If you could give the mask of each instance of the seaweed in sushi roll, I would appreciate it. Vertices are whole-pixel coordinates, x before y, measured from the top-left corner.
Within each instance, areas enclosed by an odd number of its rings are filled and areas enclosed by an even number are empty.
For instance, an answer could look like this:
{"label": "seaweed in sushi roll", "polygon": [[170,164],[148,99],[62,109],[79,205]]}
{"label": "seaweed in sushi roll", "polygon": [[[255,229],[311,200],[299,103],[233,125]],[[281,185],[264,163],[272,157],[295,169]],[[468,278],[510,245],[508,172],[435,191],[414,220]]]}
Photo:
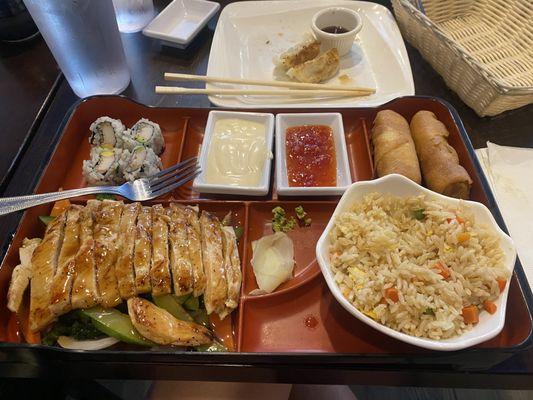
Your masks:
{"label": "seaweed in sushi roll", "polygon": [[92,185],[106,185],[122,183],[124,182],[119,162],[123,151],[120,149],[114,148],[109,145],[105,145],[92,148],[91,153],[91,159],[83,161],[83,173],[88,183]]}
{"label": "seaweed in sushi roll", "polygon": [[122,137],[123,141],[123,147],[131,151],[136,147],[140,145],[151,148],[156,155],[159,155],[163,152],[165,145],[164,139],[159,125],[145,118],[142,118],[134,124],[131,129],[125,131]]}
{"label": "seaweed in sushi roll", "polygon": [[122,147],[122,138],[125,128],[121,120],[111,118],[107,116],[103,116],[94,121],[90,126],[91,134],[89,140],[90,144],[94,146],[110,145],[112,147]]}
{"label": "seaweed in sushi roll", "polygon": [[140,178],[147,178],[152,176],[161,171],[162,165],[160,158],[156,155],[152,149],[144,146],[135,146],[131,152],[127,150],[123,150],[119,163],[123,175],[124,181],[133,181]]}

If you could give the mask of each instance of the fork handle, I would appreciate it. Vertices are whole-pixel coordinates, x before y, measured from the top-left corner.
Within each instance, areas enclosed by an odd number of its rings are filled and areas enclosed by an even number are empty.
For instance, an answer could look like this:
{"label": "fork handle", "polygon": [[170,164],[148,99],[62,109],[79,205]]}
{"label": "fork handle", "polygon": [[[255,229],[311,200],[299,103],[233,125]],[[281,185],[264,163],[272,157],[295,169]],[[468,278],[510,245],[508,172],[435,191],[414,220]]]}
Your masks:
{"label": "fork handle", "polygon": [[104,187],[90,187],[78,189],[74,189],[57,192],[41,194],[20,196],[3,198],[0,199],[0,216],[39,205],[61,200],[85,195],[96,194],[114,194],[121,195],[120,187],[116,186],[108,186]]}

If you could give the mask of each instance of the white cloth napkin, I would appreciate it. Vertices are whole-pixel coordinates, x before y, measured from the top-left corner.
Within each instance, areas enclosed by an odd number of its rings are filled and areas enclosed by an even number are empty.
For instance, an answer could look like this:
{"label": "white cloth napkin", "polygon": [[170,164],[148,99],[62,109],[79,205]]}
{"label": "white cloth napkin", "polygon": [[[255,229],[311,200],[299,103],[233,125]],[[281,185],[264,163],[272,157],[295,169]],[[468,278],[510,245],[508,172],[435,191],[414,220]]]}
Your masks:
{"label": "white cloth napkin", "polygon": [[493,192],[497,203],[510,234],[517,248],[518,255],[530,285],[533,290],[533,149],[501,146],[487,141],[487,148],[476,149],[476,154]]}

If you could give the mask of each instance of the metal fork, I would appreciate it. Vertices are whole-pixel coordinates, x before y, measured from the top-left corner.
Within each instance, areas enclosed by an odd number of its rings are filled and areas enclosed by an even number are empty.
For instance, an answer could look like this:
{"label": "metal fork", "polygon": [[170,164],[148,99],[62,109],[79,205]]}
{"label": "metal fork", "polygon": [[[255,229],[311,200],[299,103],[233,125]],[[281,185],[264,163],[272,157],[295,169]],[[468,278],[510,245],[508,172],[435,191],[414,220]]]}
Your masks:
{"label": "metal fork", "polygon": [[165,194],[190,181],[196,177],[201,171],[199,164],[197,162],[197,157],[193,157],[160,172],[149,178],[138,179],[132,182],[126,183],[120,186],[110,186],[90,187],[43,194],[31,195],[3,198],[0,199],[0,216],[39,205],[60,200],[91,194],[114,194],[119,195],[133,201],[145,201],[150,200]]}

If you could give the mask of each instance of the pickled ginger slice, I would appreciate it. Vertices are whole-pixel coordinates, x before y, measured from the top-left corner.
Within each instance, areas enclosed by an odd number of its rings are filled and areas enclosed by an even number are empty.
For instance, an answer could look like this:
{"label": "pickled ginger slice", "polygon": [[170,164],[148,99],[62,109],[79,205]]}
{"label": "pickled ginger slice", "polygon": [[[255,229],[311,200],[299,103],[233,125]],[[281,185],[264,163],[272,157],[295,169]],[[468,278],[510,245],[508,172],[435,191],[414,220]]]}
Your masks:
{"label": "pickled ginger slice", "polygon": [[318,56],[320,49],[320,42],[315,39],[312,35],[308,35],[303,41],[295,45],[284,52],[278,58],[274,60],[276,66],[286,70],[313,59]]}
{"label": "pickled ginger slice", "polygon": [[277,232],[271,235],[264,236],[260,239],[252,243],[253,255],[251,262],[258,287],[259,288],[249,293],[253,295],[258,294],[271,293],[280,285],[292,277],[294,266],[294,249],[292,240],[283,232]]}
{"label": "pickled ginger slice", "polygon": [[340,65],[340,59],[339,54],[336,48],[333,48],[319,56],[302,64],[297,65],[291,68],[287,71],[287,75],[291,78],[300,82],[311,83],[318,83],[330,79],[338,72]]}

